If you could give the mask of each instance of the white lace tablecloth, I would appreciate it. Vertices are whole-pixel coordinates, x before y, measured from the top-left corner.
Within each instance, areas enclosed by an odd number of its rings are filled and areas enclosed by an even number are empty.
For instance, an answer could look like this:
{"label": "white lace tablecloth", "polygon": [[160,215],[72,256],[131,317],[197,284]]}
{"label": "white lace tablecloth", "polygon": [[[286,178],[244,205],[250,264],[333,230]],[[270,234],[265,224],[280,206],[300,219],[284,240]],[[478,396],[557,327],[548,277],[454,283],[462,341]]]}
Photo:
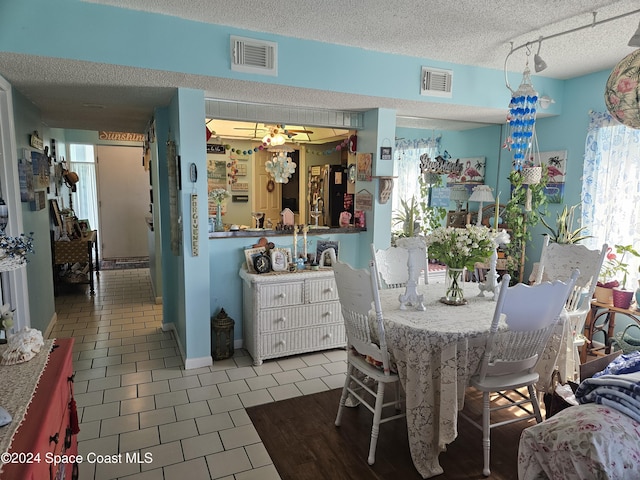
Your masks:
{"label": "white lace tablecloth", "polygon": [[[406,394],[407,423],[410,449],[415,467],[424,479],[444,473],[437,458],[457,436],[457,412],[463,408],[465,391],[471,376],[476,373],[483,354],[496,303],[486,297],[477,297],[476,286],[467,285],[464,290],[469,304],[461,306],[449,306],[438,301],[444,293],[444,287],[441,283],[419,286],[419,293],[423,294],[426,311],[400,310],[398,297],[405,289],[384,290],[380,291],[388,349],[397,364],[399,375]],[[538,389],[544,389],[558,360],[558,347],[562,340],[566,323],[564,319],[559,324],[538,365],[541,382]]]}

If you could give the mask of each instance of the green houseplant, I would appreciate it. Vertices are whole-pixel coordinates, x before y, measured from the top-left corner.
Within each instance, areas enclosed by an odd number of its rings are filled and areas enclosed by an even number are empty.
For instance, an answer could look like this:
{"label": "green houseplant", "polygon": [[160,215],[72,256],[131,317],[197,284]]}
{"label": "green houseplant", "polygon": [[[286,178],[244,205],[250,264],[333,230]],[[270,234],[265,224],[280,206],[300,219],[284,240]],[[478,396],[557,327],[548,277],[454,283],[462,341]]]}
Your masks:
{"label": "green houseplant", "polygon": [[503,213],[504,219],[510,230],[511,242],[507,245],[506,250],[508,260],[507,269],[514,282],[522,282],[524,274],[523,268],[525,257],[526,243],[531,240],[531,233],[529,228],[538,224],[543,216],[546,215],[547,198],[544,190],[548,181],[547,167],[543,167],[540,182],[533,184],[526,184],[524,174],[520,171],[512,170],[508,176],[512,187],[510,199],[506,204]]}
{"label": "green houseplant", "polygon": [[549,231],[549,241],[560,244],[573,244],[585,239],[590,238],[592,236],[582,235],[582,232],[587,228],[585,227],[574,228],[574,221],[575,211],[581,204],[577,204],[570,207],[565,205],[562,211],[557,216],[555,228],[554,228],[547,223],[543,217],[539,217],[543,224]]}

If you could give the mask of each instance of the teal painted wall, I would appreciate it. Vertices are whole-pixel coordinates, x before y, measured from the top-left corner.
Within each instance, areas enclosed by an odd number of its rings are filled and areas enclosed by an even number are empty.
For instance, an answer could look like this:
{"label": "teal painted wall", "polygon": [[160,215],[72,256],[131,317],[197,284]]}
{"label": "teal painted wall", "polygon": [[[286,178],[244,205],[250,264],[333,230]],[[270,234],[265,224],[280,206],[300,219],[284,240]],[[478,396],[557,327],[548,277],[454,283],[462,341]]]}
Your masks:
{"label": "teal painted wall", "polygon": [[[0,18],[0,46],[3,51],[121,65],[139,68],[178,72],[181,81],[184,74],[202,75],[364,95],[381,96],[427,103],[459,104],[503,109],[509,100],[509,92],[504,86],[503,70],[486,69],[407,56],[395,55],[356,48],[207,24],[166,16],[73,0],[24,0],[20,2],[3,2]],[[229,38],[231,34],[278,42],[279,52],[277,77],[231,72],[229,57]],[[420,71],[423,65],[452,70],[454,77],[453,98],[424,97],[419,94]],[[563,81],[533,76],[534,83],[540,91],[557,99],[548,112],[557,113],[561,111]],[[517,87],[520,75],[512,74],[510,80]],[[186,52],[206,52],[206,62],[200,54],[190,55]],[[381,66],[394,75],[380,75]],[[55,35],[51,34],[51,25],[55,25]]]}
{"label": "teal painted wall", "polygon": [[[34,242],[34,253],[28,256],[29,262],[26,267],[27,273],[27,282],[29,293],[30,326],[44,332],[55,315],[55,307],[53,289],[51,245],[50,240],[50,222],[48,201],[46,208],[38,211],[32,211],[29,202],[21,202],[23,225],[23,232],[8,232],[14,236],[20,233],[26,233],[33,232]],[[16,144],[19,159],[24,157],[23,150],[33,151],[29,143],[30,136],[36,129],[48,146],[50,138],[50,131],[42,125],[39,112],[25,97],[14,91],[13,97]],[[51,194],[46,198],[55,198]]]}

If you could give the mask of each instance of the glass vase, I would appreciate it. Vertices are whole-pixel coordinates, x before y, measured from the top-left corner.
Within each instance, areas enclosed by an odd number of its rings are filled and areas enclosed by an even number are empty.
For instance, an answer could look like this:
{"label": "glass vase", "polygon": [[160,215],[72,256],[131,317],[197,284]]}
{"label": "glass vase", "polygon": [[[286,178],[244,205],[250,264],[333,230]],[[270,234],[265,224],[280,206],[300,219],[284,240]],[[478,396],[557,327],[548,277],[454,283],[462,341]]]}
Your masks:
{"label": "glass vase", "polygon": [[445,279],[445,296],[441,298],[442,302],[449,305],[464,305],[468,303],[464,296],[464,278],[465,268],[455,268],[447,267]]}
{"label": "glass vase", "polygon": [[215,231],[217,232],[224,231],[223,221],[222,216],[222,208],[221,204],[217,204],[216,207],[215,227]]}

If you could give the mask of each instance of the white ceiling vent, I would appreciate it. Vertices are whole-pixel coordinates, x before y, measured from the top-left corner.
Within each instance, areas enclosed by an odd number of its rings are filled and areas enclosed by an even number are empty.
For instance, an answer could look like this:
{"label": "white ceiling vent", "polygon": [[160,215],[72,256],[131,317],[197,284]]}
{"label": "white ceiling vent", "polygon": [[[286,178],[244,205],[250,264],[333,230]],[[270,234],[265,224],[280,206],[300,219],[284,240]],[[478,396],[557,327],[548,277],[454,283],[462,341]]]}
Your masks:
{"label": "white ceiling vent", "polygon": [[443,97],[452,98],[452,81],[453,71],[449,70],[445,70],[428,67],[422,67],[421,80],[421,95]]}
{"label": "white ceiling vent", "polygon": [[277,76],[277,43],[235,36],[231,36],[230,40],[231,44],[231,69],[239,72],[259,74]]}

